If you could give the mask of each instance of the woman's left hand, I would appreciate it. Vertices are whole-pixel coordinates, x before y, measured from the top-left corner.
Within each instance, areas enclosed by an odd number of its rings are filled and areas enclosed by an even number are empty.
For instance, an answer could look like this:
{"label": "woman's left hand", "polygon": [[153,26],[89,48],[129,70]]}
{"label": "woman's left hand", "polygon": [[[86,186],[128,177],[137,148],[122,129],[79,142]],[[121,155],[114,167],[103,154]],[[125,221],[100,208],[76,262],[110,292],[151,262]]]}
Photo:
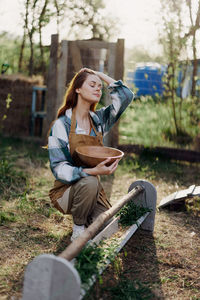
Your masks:
{"label": "woman's left hand", "polygon": [[112,164],[108,166],[107,164],[109,163],[111,159],[109,158],[105,160],[97,165],[96,167],[88,169],[83,169],[83,172],[87,173],[87,174],[96,176],[97,175],[109,175],[114,173],[118,165],[119,161],[119,159],[115,160]]}

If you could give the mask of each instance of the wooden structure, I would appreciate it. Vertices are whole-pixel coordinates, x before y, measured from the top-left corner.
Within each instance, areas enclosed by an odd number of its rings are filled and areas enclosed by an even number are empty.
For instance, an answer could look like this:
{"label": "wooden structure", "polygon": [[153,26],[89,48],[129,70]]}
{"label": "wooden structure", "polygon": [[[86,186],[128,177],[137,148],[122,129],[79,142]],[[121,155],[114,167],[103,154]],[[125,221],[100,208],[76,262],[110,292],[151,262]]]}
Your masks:
{"label": "wooden structure", "polygon": [[[124,67],[124,40],[119,38],[116,44],[94,39],[90,40],[83,40],[71,41],[63,40],[59,45],[59,36],[56,34],[51,37],[50,57],[47,84],[46,110],[47,114],[44,121],[43,132],[43,136],[45,137],[52,122],[56,117],[56,114],[58,109],[62,103],[66,88],[67,85],[75,74],[78,71],[83,67],[87,67],[99,71],[103,71],[116,80],[123,79]],[[118,126],[116,125],[106,142],[107,145],[114,146],[118,145]],[[106,99],[106,105],[110,104],[107,97]]]}
{"label": "wooden structure", "polygon": [[[85,293],[95,281],[94,277],[91,278],[91,284],[85,289],[81,288],[81,281],[78,273],[74,266],[74,258],[88,242],[97,244],[104,238],[110,237],[112,233],[116,232],[118,227],[118,218],[115,217],[102,231],[95,236],[104,222],[110,219],[124,205],[129,201],[132,201],[136,204],[140,204],[141,206],[150,208],[152,212],[148,212],[137,220],[136,224],[129,227],[120,240],[120,243],[117,249],[118,253],[126,243],[132,236],[139,226],[153,233],[156,208],[157,193],[155,187],[149,182],[142,180],[138,180],[129,187],[129,193],[115,204],[107,211],[101,214],[85,231],[82,236],[81,236],[74,241],[57,257],[50,254],[43,254],[35,258],[28,266],[25,273],[23,295],[22,300],[75,300],[82,299]],[[101,274],[109,263],[109,260],[106,266],[100,272]]]}
{"label": "wooden structure", "polygon": [[171,205],[176,204],[183,201],[188,198],[197,197],[195,196],[200,196],[200,186],[191,185],[188,189],[186,189],[178,191],[175,192],[162,199],[160,203],[159,204],[158,208],[162,208],[167,207]]}
{"label": "wooden structure", "polygon": [[[43,118],[46,117],[45,106],[45,98],[46,90],[47,90],[46,86],[33,86],[32,96],[31,115],[30,131],[30,135],[33,136],[35,135],[35,122],[37,118],[39,118],[40,124],[39,132],[39,136],[43,135],[42,134],[42,132]],[[36,109],[37,105],[38,95],[39,90],[41,93],[41,104],[39,110]]]}
{"label": "wooden structure", "polygon": [[[42,81],[41,77],[32,78],[28,77],[18,74],[8,75],[4,74],[0,76],[0,130],[3,135],[7,135],[17,137],[28,137],[30,134],[29,128],[30,129],[31,116],[32,96],[33,86],[42,85]],[[37,104],[35,108],[37,110],[41,103],[41,95],[38,95]],[[35,125],[35,135],[38,135],[39,128],[38,119]]]}

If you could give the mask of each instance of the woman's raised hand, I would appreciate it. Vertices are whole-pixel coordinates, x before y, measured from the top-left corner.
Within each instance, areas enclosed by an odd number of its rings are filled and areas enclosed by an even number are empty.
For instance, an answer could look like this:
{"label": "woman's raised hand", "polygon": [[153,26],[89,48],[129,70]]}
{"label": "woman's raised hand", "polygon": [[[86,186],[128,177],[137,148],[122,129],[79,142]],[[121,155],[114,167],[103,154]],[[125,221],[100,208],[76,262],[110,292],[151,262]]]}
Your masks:
{"label": "woman's raised hand", "polygon": [[96,71],[85,67],[83,68],[78,72],[85,72],[83,71],[90,73],[92,72],[100,78],[100,79],[108,84],[114,83],[117,80],[115,80],[104,73],[102,72]]}

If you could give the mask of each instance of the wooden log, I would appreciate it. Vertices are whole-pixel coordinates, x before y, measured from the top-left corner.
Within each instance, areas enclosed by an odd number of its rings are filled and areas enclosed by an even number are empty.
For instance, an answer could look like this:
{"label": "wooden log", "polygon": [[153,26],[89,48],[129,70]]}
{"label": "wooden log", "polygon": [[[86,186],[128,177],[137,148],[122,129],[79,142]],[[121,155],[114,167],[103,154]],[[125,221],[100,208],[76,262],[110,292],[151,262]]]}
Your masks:
{"label": "wooden log", "polygon": [[71,41],[69,44],[70,49],[70,53],[72,57],[72,61],[75,72],[78,72],[83,66],[81,57],[80,50],[76,42],[77,41]]}
{"label": "wooden log", "polygon": [[110,44],[116,45],[114,44],[116,43],[111,43],[103,41],[93,40],[76,40],[77,45],[82,49],[94,48],[101,49],[108,49]]}
{"label": "wooden log", "polygon": [[[117,80],[123,80],[124,74],[124,39],[118,39],[116,45],[115,53],[114,72],[114,78]],[[116,148],[119,143],[119,125],[120,119],[113,127],[111,130],[111,132],[110,145],[115,148]]]}
{"label": "wooden log", "polygon": [[57,72],[58,52],[58,48],[59,44],[58,42],[59,38],[58,34],[55,34],[51,36],[50,59],[49,66],[47,84],[46,106],[46,110],[47,114],[45,120],[44,118],[44,123],[42,133],[43,137],[46,138],[47,133],[49,129],[50,125],[55,118],[56,116],[56,101],[55,101],[57,97]]}
{"label": "wooden log", "polygon": [[62,104],[66,89],[67,74],[68,54],[68,41],[64,40],[61,43],[61,49],[59,58],[58,71],[58,78],[57,89],[56,108],[56,112],[58,109]]}
{"label": "wooden log", "polygon": [[[110,43],[108,49],[108,74],[110,77],[115,78],[115,68],[116,50],[116,44],[112,43]],[[116,142],[113,137],[116,135],[114,133],[116,129],[117,128],[115,127],[119,125],[114,125],[113,127],[105,137],[104,139],[104,143],[106,146],[115,147],[118,143],[118,139]],[[107,106],[113,103],[112,102],[108,93],[108,91],[106,95],[105,102],[106,106]]]}
{"label": "wooden log", "polygon": [[116,203],[108,210],[98,216],[96,220],[84,231],[84,233],[71,243],[59,256],[68,260],[69,261],[76,257],[81,250],[86,244],[88,241],[92,239],[105,223],[107,221],[113,217],[122,207],[132,199],[139,194],[144,191],[144,188],[140,186],[136,186],[126,195]]}
{"label": "wooden log", "polygon": [[118,80],[120,79],[123,80],[124,72],[124,39],[118,39],[116,46],[116,50],[115,63],[115,79]]}

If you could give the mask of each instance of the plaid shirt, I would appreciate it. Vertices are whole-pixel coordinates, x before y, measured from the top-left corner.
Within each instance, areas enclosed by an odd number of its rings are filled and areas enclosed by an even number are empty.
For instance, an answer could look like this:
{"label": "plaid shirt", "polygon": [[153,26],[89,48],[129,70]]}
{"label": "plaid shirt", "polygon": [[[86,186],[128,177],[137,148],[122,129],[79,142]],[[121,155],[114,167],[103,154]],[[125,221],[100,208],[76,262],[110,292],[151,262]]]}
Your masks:
{"label": "plaid shirt", "polygon": [[[71,125],[71,121],[72,109],[67,109],[65,115],[58,118],[53,125],[48,139],[48,146],[50,165],[51,170],[54,175],[56,179],[64,183],[73,183],[84,177],[90,176],[83,171],[83,167],[76,167],[70,154],[69,143],[69,134]],[[133,94],[120,80],[108,86],[110,90],[110,95],[112,102],[112,104],[106,107],[104,107],[94,112],[90,111],[90,115],[96,130],[102,133],[103,137],[105,136],[116,122],[127,107],[131,102],[133,98]],[[90,134],[91,135],[95,136],[93,129]],[[76,126],[76,132],[78,132],[78,128]]]}

